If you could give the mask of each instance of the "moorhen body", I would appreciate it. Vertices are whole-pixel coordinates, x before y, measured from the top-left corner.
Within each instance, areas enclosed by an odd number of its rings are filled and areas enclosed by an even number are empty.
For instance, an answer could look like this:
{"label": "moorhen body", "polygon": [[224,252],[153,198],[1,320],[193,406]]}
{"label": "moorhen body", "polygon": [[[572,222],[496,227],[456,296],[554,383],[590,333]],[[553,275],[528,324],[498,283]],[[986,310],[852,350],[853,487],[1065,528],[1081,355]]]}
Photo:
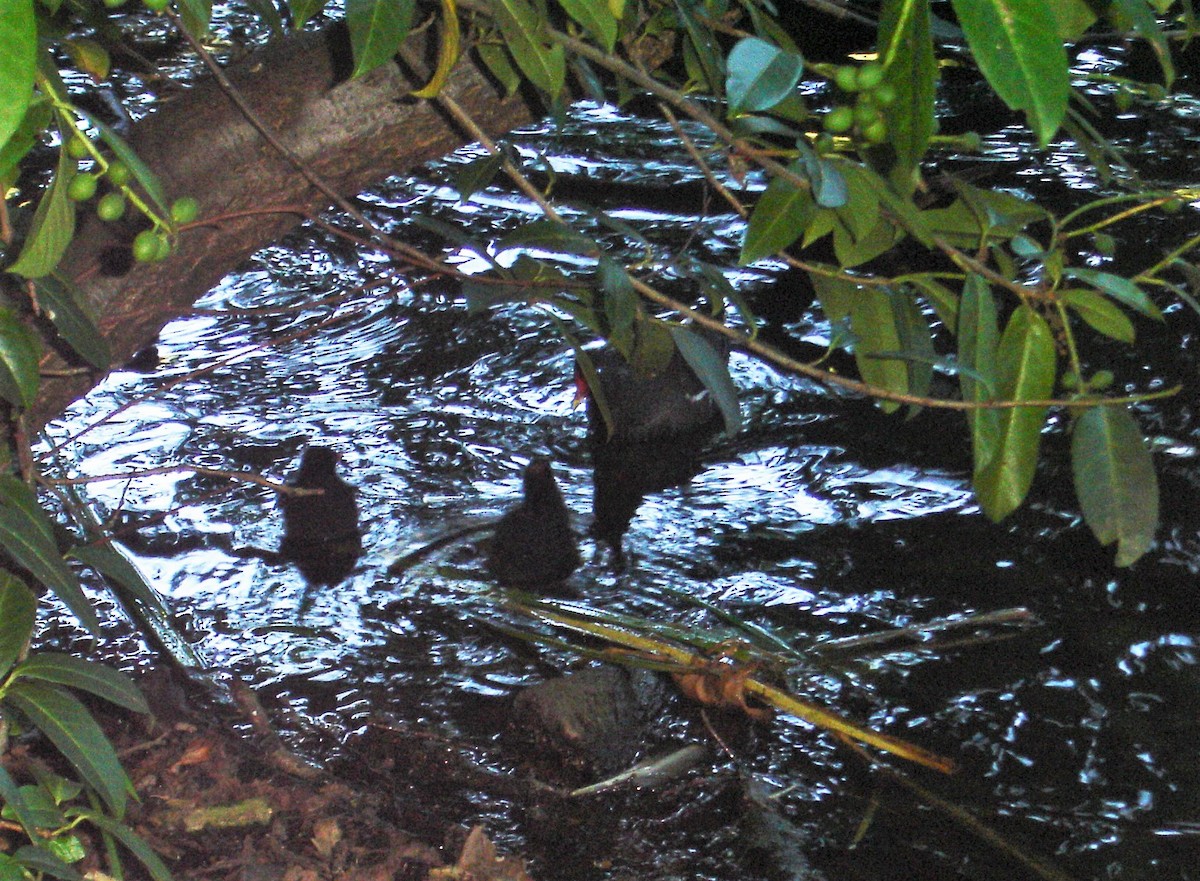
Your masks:
{"label": "moorhen body", "polygon": [[504,515],[497,525],[486,564],[489,573],[502,584],[509,586],[551,585],[566,579],[581,563],[575,535],[570,524],[569,512],[547,460],[535,459],[525,470],[523,477],[524,499]]}
{"label": "moorhen body", "polygon": [[355,489],[336,474],[339,455],[327,447],[311,446],[303,453],[299,467],[289,482],[290,486],[307,489],[320,489],[323,493],[310,495],[284,495],[279,498],[284,524],[284,534],[279,551],[280,556],[295,563],[310,582],[333,583],[346,576],[362,551]]}

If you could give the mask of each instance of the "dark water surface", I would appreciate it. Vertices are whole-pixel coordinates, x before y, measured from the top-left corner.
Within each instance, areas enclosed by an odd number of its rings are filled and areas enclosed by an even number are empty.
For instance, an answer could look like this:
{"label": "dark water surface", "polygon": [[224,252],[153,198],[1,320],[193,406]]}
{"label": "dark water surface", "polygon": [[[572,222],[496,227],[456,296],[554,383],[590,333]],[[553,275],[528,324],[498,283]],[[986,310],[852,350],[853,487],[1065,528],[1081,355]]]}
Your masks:
{"label": "dark water surface", "polygon": [[[494,519],[519,493],[521,469],[533,455],[549,454],[580,528],[590,519],[591,489],[582,413],[572,410],[572,356],[546,313],[517,307],[470,315],[456,289],[439,280],[411,289],[389,265],[303,230],[237,272],[162,335],[155,373],[118,372],[48,431],[74,474],[97,475],[176,463],[287,476],[307,442],[333,446],[360,495],[365,553],[345,582],[310,591],[294,567],[237,554],[241,547],[277,548],[283,529],[271,491],[182,473],[91,485],[85,492],[103,513],[162,520],[142,530],[137,562],[189,627],[203,658],[250,681],[300,749],[396,777],[398,812],[416,825],[483,820],[501,843],[531,856],[535,878],[789,878],[778,841],[755,847],[737,787],[694,778],[670,791],[598,797],[581,812],[576,840],[543,842],[536,810],[479,793],[406,792],[404,769],[385,769],[386,752],[366,727],[371,720],[454,738],[486,766],[505,767],[497,736],[514,690],[566,665],[566,655],[538,655],[487,626],[463,592],[480,587],[480,556],[469,538],[395,578],[386,569],[402,552],[448,531]],[[589,603],[707,626],[717,623],[672,592],[704,598],[803,644],[1023,605],[1042,623],[1011,638],[815,665],[794,675],[801,693],[955,759],[963,770],[948,781],[917,771],[916,779],[1075,878],[1200,878],[1200,694],[1195,390],[1142,415],[1158,446],[1165,510],[1159,545],[1131,570],[1116,570],[1073,512],[1062,424],[1053,425],[1047,445],[1059,458],[1041,473],[1030,505],[999,527],[984,520],[969,494],[961,420],[928,412],[908,423],[735,355],[732,367],[748,425],[738,438],[714,445],[705,471],[687,486],[648,498],[625,541],[634,565],[619,577],[595,560],[575,577]],[[791,718],[781,717],[737,743],[739,768],[779,798],[778,810],[836,878],[1027,878],[1027,870],[874,780],[850,754]],[[562,132],[527,130],[514,142],[546,154],[560,172],[619,182],[682,184],[696,177],[669,130],[599,106],[576,107]],[[466,204],[440,183],[466,152],[418,179],[394,180],[369,197],[376,219],[410,241],[425,236],[403,220],[418,210],[465,224],[483,241],[536,215],[503,189],[488,189]],[[705,258],[734,267],[741,228],[733,217],[630,200],[605,206],[665,249],[692,241]],[[1011,131],[992,134],[985,163],[1020,187],[1094,190],[1066,149],[1040,164]],[[1121,382],[1195,380],[1196,317],[1172,307],[1158,366],[1127,363]],[[1195,105],[1159,111],[1174,131],[1130,134],[1131,151],[1168,139],[1176,155],[1195,156]],[[677,703],[664,718],[656,749],[706,737],[692,710]],[[731,282],[748,291],[773,284],[770,268],[728,271]],[[1184,236],[1147,228],[1142,266]],[[845,851],[876,793],[884,805],[856,851]],[[820,340],[829,330],[810,310],[798,329]],[[1161,167],[1164,186],[1187,183],[1179,164]],[[133,400],[134,404],[72,441],[86,426]],[[126,663],[145,665],[145,655],[128,641]],[[713,779],[733,780],[732,764],[721,760]],[[1199,226],[1189,208],[1177,223]]]}

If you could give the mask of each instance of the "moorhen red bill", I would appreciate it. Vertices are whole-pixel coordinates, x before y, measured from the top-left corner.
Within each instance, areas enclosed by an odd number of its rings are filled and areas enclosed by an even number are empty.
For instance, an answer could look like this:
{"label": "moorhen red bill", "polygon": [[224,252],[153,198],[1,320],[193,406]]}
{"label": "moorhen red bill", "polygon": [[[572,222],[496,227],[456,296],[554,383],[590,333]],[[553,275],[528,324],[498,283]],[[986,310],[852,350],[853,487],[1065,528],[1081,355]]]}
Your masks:
{"label": "moorhen red bill", "polygon": [[548,461],[544,459],[534,459],[525,470],[523,477],[524,499],[504,515],[497,525],[486,564],[489,573],[502,584],[508,586],[549,586],[565,580],[581,563],[576,536],[571,527],[569,512]]}

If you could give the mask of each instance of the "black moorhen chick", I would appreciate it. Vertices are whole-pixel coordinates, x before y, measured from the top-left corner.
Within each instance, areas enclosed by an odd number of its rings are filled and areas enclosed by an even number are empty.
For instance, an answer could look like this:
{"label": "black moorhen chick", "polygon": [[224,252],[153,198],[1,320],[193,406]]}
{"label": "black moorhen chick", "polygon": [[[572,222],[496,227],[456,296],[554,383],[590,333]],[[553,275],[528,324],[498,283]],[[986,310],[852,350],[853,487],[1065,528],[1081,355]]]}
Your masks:
{"label": "black moorhen chick", "polygon": [[355,489],[336,474],[339,455],[327,447],[310,446],[303,453],[299,467],[289,482],[290,486],[307,489],[322,489],[322,494],[304,495],[282,495],[279,500],[284,522],[284,534],[279,551],[280,556],[296,563],[303,575],[314,583],[335,583],[346,576],[362,551]]}
{"label": "black moorhen chick", "polygon": [[497,525],[486,564],[489,573],[503,585],[512,586],[552,585],[565,579],[579,566],[581,561],[574,532],[571,528],[568,510],[547,460],[535,458],[525,470],[523,477],[524,499],[504,515]]}

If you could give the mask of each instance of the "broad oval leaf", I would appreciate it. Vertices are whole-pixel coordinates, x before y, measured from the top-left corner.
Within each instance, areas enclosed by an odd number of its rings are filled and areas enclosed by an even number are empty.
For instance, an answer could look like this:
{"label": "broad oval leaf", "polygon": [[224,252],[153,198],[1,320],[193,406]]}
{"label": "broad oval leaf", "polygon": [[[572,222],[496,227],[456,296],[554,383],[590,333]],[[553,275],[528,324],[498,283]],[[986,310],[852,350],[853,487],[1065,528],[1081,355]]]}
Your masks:
{"label": "broad oval leaf", "polygon": [[83,704],[69,693],[53,684],[18,679],[9,688],[6,696],[56,747],[118,817],[123,816],[127,793],[132,788],[112,746]]}
{"label": "broad oval leaf", "polygon": [[938,70],[933,48],[929,3],[906,4],[889,2],[883,4],[879,25],[879,45],[884,48],[881,54],[887,62],[886,80],[896,91],[896,100],[883,111],[890,143],[896,158],[890,177],[901,193],[910,193],[915,186],[918,168],[935,128],[935,96]]}
{"label": "broad oval leaf", "polygon": [[[851,328],[856,338],[855,349],[856,363],[864,381],[870,385],[894,392],[905,393],[909,392],[909,372],[905,361],[895,357],[879,357],[883,353],[894,355],[905,347],[901,335],[901,322],[893,296],[886,291],[876,288],[864,288],[855,297],[850,310]],[[893,412],[901,406],[897,401],[881,400],[878,405],[886,412]]]}
{"label": "broad oval leaf", "polygon": [[[811,193],[808,188],[797,187],[791,180],[779,177],[770,182],[755,207],[747,226],[739,263],[746,265],[785,249],[797,240],[804,231],[811,216],[817,210]],[[803,177],[804,171],[803,165],[798,162],[792,164],[791,169]]]}
{"label": "broad oval leaf", "polygon": [[185,29],[197,40],[203,42],[207,39],[212,9],[212,0],[175,0]]}
{"label": "broad oval leaf", "polygon": [[36,401],[39,385],[39,346],[36,336],[10,309],[0,307],[0,396],[15,407],[28,408]]}
{"label": "broad oval leaf", "polygon": [[[964,401],[978,403],[994,399],[996,392],[996,356],[1000,337],[995,302],[990,288],[982,276],[972,273],[967,276],[958,313],[957,333],[960,387]],[[973,454],[976,462],[986,462],[994,455],[998,438],[1000,412],[993,409],[967,410],[967,420],[971,430]]]}
{"label": "broad oval leaf", "polygon": [[1068,60],[1057,30],[1057,23],[1046,0],[952,0],[952,4],[976,62],[995,91],[1009,107],[1024,112],[1041,146],[1046,147],[1065,117],[1070,90]]}
{"label": "broad oval leaf", "polygon": [[37,602],[27,585],[11,573],[0,569],[0,677],[5,677],[20,654],[28,643],[35,623]]}
{"label": "broad oval leaf", "polygon": [[559,0],[559,3],[569,16],[582,26],[606,51],[611,53],[615,45],[618,31],[618,20],[612,8],[605,4],[596,0]]}
{"label": "broad oval leaf", "polygon": [[1117,543],[1116,566],[1130,566],[1152,546],[1159,515],[1159,488],[1150,453],[1135,419],[1125,407],[1114,406],[1093,406],[1074,421],[1071,452],[1075,488],[1086,522],[1100,544]]}
{"label": "broad oval leaf", "polygon": [[37,36],[33,0],[0,0],[0,146],[4,145],[18,128],[32,99],[36,67]]}
{"label": "broad oval leaf", "polygon": [[533,84],[553,98],[559,95],[565,83],[565,53],[560,45],[546,45],[540,33],[542,19],[525,0],[497,0],[491,7],[491,11],[507,45],[512,58]]}
{"label": "broad oval leaf", "polygon": [[38,652],[13,670],[14,677],[50,682],[89,692],[110,702],[139,713],[150,713],[149,706],[131,678],[120,672],[95,662],[64,654],[52,652]]}
{"label": "broad oval leaf", "polygon": [[736,388],[729,373],[728,364],[716,348],[699,334],[686,327],[671,326],[671,336],[682,357],[712,395],[724,419],[726,435],[733,437],[741,430],[741,414]]}
{"label": "broad oval leaf", "polygon": [[[1047,410],[1046,406],[1020,406],[999,410],[996,447],[992,455],[982,462],[977,458],[973,486],[985,514],[994,521],[999,521],[1018,507],[1024,499],[1033,481],[1040,447],[1040,436]],[[1043,318],[1027,306],[1021,306],[1012,315],[1001,338],[996,357],[999,399],[1016,401],[1047,399],[1052,392],[1056,369],[1056,357],[1052,332]]]}
{"label": "broad oval leaf", "polygon": [[553,252],[592,256],[599,252],[599,246],[594,240],[574,230],[560,221],[544,218],[526,223],[502,237],[496,244],[497,252],[516,247],[539,249]]}
{"label": "broad oval leaf", "polygon": [[1113,298],[1146,316],[1159,321],[1163,321],[1163,315],[1142,289],[1128,279],[1112,273],[1080,267],[1068,267],[1063,270],[1064,277],[1076,279],[1091,285],[1101,292]]}
{"label": "broad oval leaf", "polygon": [[[359,77],[392,59],[407,36],[411,28],[415,4],[414,0],[346,0],[345,20],[349,31],[354,62],[353,77]],[[448,27],[450,22],[444,21],[443,26]],[[457,32],[457,20],[453,25]]]}
{"label": "broad oval leaf", "polygon": [[746,37],[739,41],[730,52],[726,62],[727,71],[726,92],[730,114],[752,113],[770,109],[792,94],[803,74],[803,59],[798,55],[781,49],[757,37]]}
{"label": "broad oval leaf", "polygon": [[70,279],[54,274],[37,280],[36,287],[39,303],[61,336],[74,351],[94,366],[102,370],[107,370],[111,362],[111,353],[108,345],[83,302],[83,295]]}
{"label": "broad oval leaf", "polygon": [[75,203],[67,197],[67,188],[75,170],[75,161],[70,158],[65,150],[61,150],[53,182],[43,194],[36,210],[27,236],[17,259],[6,271],[29,278],[38,278],[50,273],[57,266],[73,236],[75,225]]}

